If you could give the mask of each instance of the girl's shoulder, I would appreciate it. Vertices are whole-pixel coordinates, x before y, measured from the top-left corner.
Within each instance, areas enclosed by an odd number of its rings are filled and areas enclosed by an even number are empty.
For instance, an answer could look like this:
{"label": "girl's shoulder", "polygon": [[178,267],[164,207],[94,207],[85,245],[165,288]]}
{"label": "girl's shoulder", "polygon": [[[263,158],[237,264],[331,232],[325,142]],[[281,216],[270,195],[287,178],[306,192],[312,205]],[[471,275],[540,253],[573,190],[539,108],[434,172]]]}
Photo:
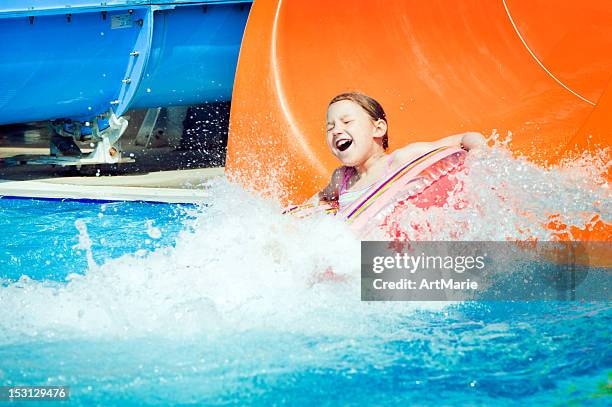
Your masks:
{"label": "girl's shoulder", "polygon": [[396,150],[391,154],[392,158],[390,162],[389,166],[394,169],[399,167],[430,151],[435,148],[432,143],[426,142],[415,142],[403,147]]}
{"label": "girl's shoulder", "polygon": [[435,148],[435,143],[429,142],[414,142],[398,149],[393,153],[398,160],[403,159],[410,158],[416,155],[423,154]]}

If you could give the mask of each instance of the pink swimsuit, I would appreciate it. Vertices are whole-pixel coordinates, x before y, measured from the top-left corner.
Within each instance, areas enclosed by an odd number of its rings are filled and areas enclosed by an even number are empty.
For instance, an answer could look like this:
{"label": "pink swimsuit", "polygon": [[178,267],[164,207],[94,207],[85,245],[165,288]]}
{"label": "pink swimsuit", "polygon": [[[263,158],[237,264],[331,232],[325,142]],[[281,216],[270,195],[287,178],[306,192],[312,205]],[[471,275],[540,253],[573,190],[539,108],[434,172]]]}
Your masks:
{"label": "pink swimsuit", "polygon": [[[339,188],[338,203],[340,210],[349,205],[353,202],[372,187],[377,181],[361,189],[353,191],[348,191],[347,185],[350,179],[356,172],[355,167],[345,167],[345,170],[343,172],[343,178],[341,184]],[[387,160],[386,166],[385,173],[383,177],[385,177],[389,174],[391,162],[393,161],[394,155],[390,154]]]}

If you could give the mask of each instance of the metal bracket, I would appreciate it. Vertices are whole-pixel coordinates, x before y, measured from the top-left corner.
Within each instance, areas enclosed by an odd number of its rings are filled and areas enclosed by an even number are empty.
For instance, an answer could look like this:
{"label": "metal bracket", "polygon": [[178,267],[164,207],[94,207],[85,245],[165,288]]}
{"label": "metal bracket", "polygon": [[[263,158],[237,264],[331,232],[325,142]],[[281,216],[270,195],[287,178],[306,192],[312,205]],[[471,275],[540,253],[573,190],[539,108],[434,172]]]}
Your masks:
{"label": "metal bracket", "polygon": [[[117,117],[111,110],[108,120],[108,127],[100,131],[96,120],[92,125],[91,137],[96,143],[92,151],[87,153],[81,151],[74,141],[81,136],[82,123],[70,123],[74,126],[72,132],[65,131],[64,122],[55,123],[51,124],[51,128],[57,138],[51,142],[51,156],[16,156],[9,161],[22,164],[35,164],[69,166],[75,166],[79,168],[83,165],[110,164],[133,162],[132,158],[123,158],[118,142],[128,126],[128,121],[122,117]],[[65,139],[65,145],[60,147],[61,139]],[[71,151],[66,151],[66,145]]]}

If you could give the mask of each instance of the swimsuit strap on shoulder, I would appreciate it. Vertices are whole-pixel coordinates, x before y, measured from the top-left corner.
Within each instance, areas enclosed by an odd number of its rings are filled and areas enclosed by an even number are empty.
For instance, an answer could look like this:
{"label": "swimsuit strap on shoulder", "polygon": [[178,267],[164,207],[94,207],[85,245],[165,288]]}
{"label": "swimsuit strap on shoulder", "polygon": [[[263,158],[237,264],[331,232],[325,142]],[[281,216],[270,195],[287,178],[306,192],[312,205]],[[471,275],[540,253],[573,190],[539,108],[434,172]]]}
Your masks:
{"label": "swimsuit strap on shoulder", "polygon": [[342,194],[348,189],[347,186],[350,179],[354,174],[355,169],[353,168],[355,167],[344,167],[341,184],[339,190],[339,195]]}
{"label": "swimsuit strap on shoulder", "polygon": [[[339,195],[343,193],[347,190],[348,183],[350,179],[356,171],[354,167],[344,167],[341,183],[339,189]],[[389,175],[391,168],[391,163],[393,162],[395,151],[393,153],[389,154],[387,159],[385,171],[385,176]],[[377,182],[374,183],[373,185]]]}

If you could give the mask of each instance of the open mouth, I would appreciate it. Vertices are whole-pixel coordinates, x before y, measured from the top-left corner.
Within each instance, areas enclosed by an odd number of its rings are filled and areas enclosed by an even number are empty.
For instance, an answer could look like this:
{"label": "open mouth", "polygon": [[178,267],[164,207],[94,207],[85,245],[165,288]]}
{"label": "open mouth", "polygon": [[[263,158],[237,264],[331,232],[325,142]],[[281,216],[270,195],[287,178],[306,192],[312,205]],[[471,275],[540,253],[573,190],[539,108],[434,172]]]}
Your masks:
{"label": "open mouth", "polygon": [[337,141],[336,142],[336,148],[341,152],[345,151],[346,150],[351,146],[353,141],[350,139],[341,139]]}

